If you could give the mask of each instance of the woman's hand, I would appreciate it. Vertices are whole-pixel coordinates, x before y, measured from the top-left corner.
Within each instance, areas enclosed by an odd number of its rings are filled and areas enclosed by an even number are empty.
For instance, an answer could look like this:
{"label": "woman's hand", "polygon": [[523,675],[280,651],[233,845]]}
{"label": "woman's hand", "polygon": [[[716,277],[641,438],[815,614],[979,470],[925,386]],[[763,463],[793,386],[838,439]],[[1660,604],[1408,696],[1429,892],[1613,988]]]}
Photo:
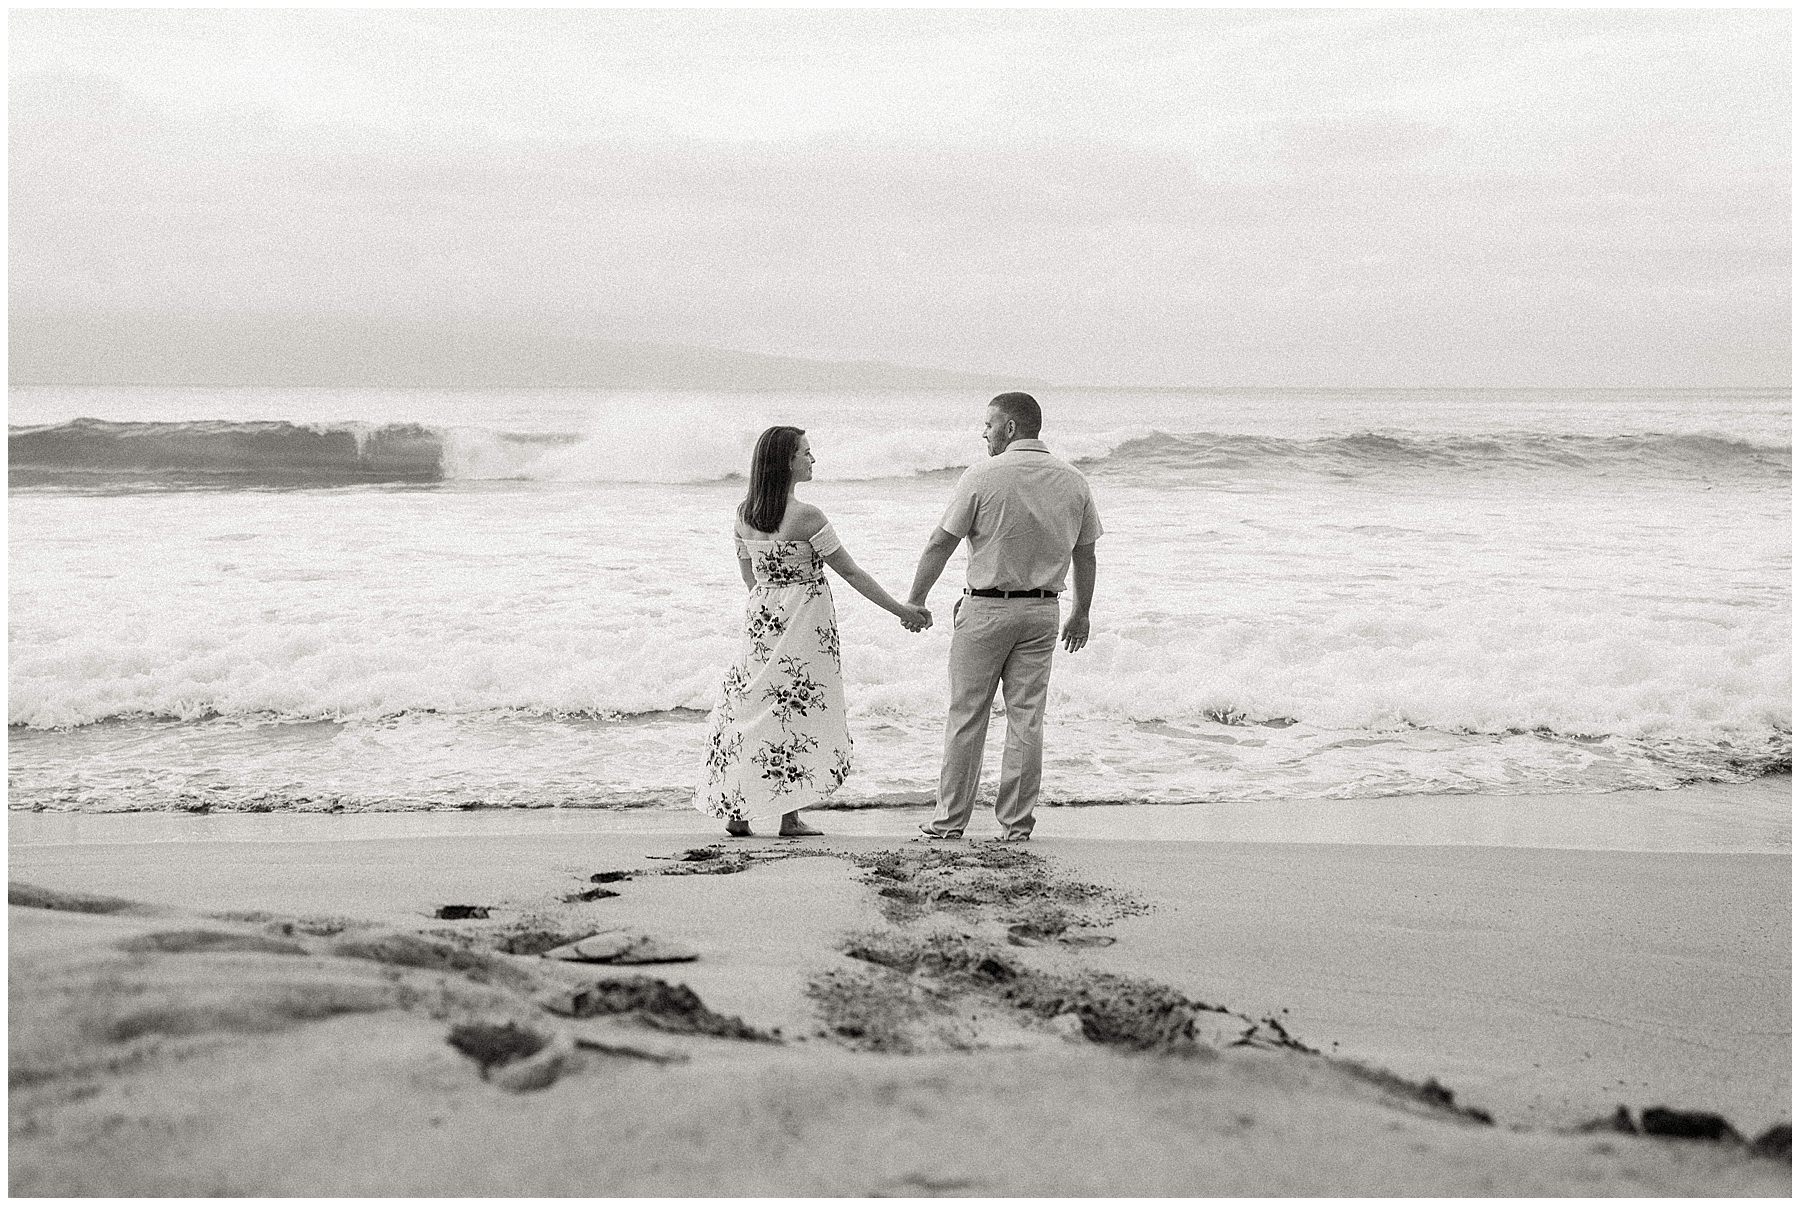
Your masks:
{"label": "woman's hand", "polygon": [[902,603],[901,622],[908,632],[920,632],[932,626],[933,618],[928,608]]}

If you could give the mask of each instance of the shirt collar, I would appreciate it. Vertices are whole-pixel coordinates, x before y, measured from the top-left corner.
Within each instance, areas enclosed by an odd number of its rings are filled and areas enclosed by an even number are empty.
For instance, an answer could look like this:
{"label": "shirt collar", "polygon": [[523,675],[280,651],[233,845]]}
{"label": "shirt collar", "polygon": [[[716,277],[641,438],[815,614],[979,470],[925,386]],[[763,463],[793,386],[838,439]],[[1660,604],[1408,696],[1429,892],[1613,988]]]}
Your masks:
{"label": "shirt collar", "polygon": [[1027,451],[1049,453],[1049,448],[1039,439],[1017,439],[1010,443],[1005,451]]}

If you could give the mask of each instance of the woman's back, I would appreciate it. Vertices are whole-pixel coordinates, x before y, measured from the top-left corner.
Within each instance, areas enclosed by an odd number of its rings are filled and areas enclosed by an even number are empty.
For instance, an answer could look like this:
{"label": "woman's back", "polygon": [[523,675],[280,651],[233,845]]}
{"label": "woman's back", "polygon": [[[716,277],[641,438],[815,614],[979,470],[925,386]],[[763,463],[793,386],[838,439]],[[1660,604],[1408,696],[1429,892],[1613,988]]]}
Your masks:
{"label": "woman's back", "polygon": [[736,516],[735,533],[738,538],[747,541],[796,541],[809,539],[826,525],[825,515],[816,507],[793,499],[786,508],[779,526],[775,532],[761,532],[750,526],[740,513]]}
{"label": "woman's back", "polygon": [[898,602],[852,560],[820,510],[793,497],[794,484],[811,480],[813,457],[802,430],[781,425],[764,431],[753,453],[748,493],[733,519],[738,568],[749,591],[740,654],[724,675],[719,701],[708,717],[707,777],[696,792],[696,808],[727,821],[729,834],[747,836],[751,817],[780,815],[784,837],[819,833],[797,821],[800,810],[829,798],[850,774],[851,743],[845,718],[838,629],[824,567],[827,563],[857,590],[917,632],[931,623],[928,611]]}

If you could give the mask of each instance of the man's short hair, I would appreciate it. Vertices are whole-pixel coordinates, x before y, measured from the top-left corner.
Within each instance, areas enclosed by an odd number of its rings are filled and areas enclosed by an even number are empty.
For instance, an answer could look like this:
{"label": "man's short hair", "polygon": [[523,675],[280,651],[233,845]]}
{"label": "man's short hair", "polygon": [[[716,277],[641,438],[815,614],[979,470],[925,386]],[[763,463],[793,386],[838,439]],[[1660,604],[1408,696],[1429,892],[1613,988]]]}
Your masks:
{"label": "man's short hair", "polygon": [[1042,420],[1041,409],[1037,401],[1030,394],[1022,392],[1007,392],[998,395],[991,400],[989,405],[1000,410],[1017,424],[1019,437],[1034,438],[1040,433]]}

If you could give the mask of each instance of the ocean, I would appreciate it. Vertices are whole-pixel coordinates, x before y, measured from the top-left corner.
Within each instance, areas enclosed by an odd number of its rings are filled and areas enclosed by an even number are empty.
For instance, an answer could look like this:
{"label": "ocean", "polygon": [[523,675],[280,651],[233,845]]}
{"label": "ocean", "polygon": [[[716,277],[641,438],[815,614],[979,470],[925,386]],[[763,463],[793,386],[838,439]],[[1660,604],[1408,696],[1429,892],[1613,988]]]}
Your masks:
{"label": "ocean", "polygon": [[[9,805],[40,811],[347,812],[493,808],[685,809],[700,771],[704,717],[735,648],[744,600],[729,532],[754,436],[772,422],[806,427],[819,465],[801,496],[825,509],[854,557],[898,595],[962,468],[979,456],[984,396],[968,392],[794,393],[32,387],[10,391]],[[1055,804],[1329,801],[1391,796],[1535,795],[1748,780],[1791,767],[1791,404],[1788,390],[1046,390],[1044,440],[1089,475],[1105,525],[1091,645],[1057,657],[1048,709],[1045,802]],[[934,792],[959,552],[932,598],[939,626],[918,636],[834,581],[857,765],[838,807],[917,805]],[[990,732],[990,791],[1003,729]]]}

